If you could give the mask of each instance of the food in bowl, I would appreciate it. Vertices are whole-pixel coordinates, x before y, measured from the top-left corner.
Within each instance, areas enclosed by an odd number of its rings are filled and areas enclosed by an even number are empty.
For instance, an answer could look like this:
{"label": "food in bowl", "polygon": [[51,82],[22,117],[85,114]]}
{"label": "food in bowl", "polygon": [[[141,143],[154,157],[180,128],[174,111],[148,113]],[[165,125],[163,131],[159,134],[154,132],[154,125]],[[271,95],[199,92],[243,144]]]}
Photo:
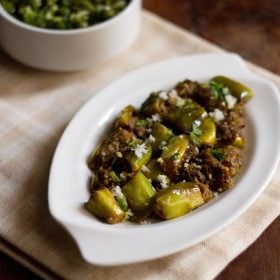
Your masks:
{"label": "food in bowl", "polygon": [[15,17],[24,22],[41,28],[60,29],[67,29],[84,28],[109,19],[113,17],[122,11],[129,4],[130,0],[85,0],[81,1],[77,0],[28,0],[24,1],[14,0],[0,0],[1,5],[3,6],[5,10]]}
{"label": "food in bowl", "polygon": [[[125,51],[135,40],[139,32],[141,23],[141,0],[131,0],[124,10],[109,20],[85,28],[67,29],[59,29],[43,28],[28,24],[26,24],[6,11],[2,5],[4,0],[0,0],[0,18],[0,44],[4,51],[16,60],[22,63],[32,67],[50,71],[73,71],[82,70],[90,68],[97,68],[103,63]],[[27,1],[18,1],[18,3],[27,3]]]}
{"label": "food in bowl", "polygon": [[148,218],[155,217],[164,220],[170,220],[181,216],[206,203],[233,186],[233,178],[239,171],[242,165],[242,150],[245,144],[244,133],[244,105],[253,95],[252,91],[245,85],[224,76],[213,77],[208,83],[199,83],[195,81],[185,80],[177,84],[173,89],[166,91],[153,92],[138,110],[130,105],[123,109],[119,116],[115,121],[108,136],[91,154],[88,160],[88,165],[93,173],[91,184],[91,198],[84,204],[88,211],[98,218],[108,223],[112,224],[128,220],[139,223],[146,223]]}

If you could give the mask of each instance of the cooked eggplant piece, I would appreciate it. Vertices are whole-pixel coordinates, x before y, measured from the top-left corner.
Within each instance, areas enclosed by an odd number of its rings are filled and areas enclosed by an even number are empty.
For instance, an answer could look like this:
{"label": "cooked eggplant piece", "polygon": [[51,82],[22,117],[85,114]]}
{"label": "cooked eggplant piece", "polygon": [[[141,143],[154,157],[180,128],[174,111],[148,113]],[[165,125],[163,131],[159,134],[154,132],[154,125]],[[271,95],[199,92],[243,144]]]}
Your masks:
{"label": "cooked eggplant piece", "polygon": [[164,188],[171,184],[169,183],[171,182],[169,177],[166,175],[164,175],[157,160],[154,159],[150,161],[145,168],[142,168],[142,170],[144,174],[148,179],[152,180],[152,182],[155,187],[160,189],[163,188]]}
{"label": "cooked eggplant piece", "polygon": [[131,129],[134,127],[135,117],[134,118],[135,109],[133,106],[129,105],[130,106],[125,107],[122,111],[116,122],[116,127],[121,127]]}
{"label": "cooked eggplant piece", "polygon": [[253,97],[253,93],[251,89],[239,82],[231,79],[227,77],[223,76],[217,76],[211,79],[214,81],[222,84],[223,86],[228,87],[231,93],[240,100],[245,101],[247,101]]}
{"label": "cooked eggplant piece", "polygon": [[216,144],[216,127],[215,122],[212,118],[208,117],[207,117],[199,121],[195,121],[192,126],[192,130],[190,133],[190,137],[193,143],[194,144],[200,146],[202,145],[213,146]]}
{"label": "cooked eggplant piece", "polygon": [[170,139],[173,135],[173,131],[162,124],[158,122],[155,122],[152,127],[152,134],[151,134],[153,138],[151,138],[155,141],[151,141],[151,145],[154,153],[157,153],[160,149],[160,147]]}
{"label": "cooked eggplant piece", "polygon": [[203,118],[206,114],[206,110],[197,103],[191,99],[186,99],[185,105],[181,107],[176,107],[167,112],[164,116],[165,119],[180,130],[181,132],[186,133],[191,131],[192,129],[192,125],[195,120],[199,120]]}
{"label": "cooked eggplant piece", "polygon": [[202,135],[199,136],[199,144],[202,145],[214,146],[216,142],[216,126],[214,120],[211,118],[204,118],[201,122],[200,128],[202,132]]}
{"label": "cooked eggplant piece", "polygon": [[132,172],[135,172],[139,170],[144,165],[148,163],[151,157],[152,153],[152,148],[150,144],[143,143],[141,144],[136,144],[135,148],[132,148],[132,151],[125,157],[129,164]]}
{"label": "cooked eggplant piece", "polygon": [[112,224],[120,222],[125,218],[125,213],[119,206],[114,197],[108,188],[102,188],[102,189],[94,191],[93,192],[88,202],[85,203],[85,206],[88,211],[97,217],[101,219],[103,219],[108,223]]}
{"label": "cooked eggplant piece", "polygon": [[164,172],[166,174],[172,179],[174,180],[178,173],[183,161],[185,153],[187,150],[189,145],[187,136],[185,135],[181,135],[177,136],[174,136],[169,140],[167,144],[163,149],[161,156],[158,160],[159,163],[161,168]]}
{"label": "cooked eggplant piece", "polygon": [[152,205],[154,212],[161,218],[167,220],[179,217],[186,214],[195,208],[196,208],[203,204],[204,202],[200,189],[196,183],[190,182],[182,182],[176,184],[161,191],[156,194],[153,200]]}
{"label": "cooked eggplant piece", "polygon": [[144,213],[145,213],[151,209],[151,204],[150,206],[151,199],[154,195],[156,192],[149,180],[145,176],[142,172],[138,172],[123,188],[122,191],[124,195],[125,195],[129,206],[134,213],[142,215]]}

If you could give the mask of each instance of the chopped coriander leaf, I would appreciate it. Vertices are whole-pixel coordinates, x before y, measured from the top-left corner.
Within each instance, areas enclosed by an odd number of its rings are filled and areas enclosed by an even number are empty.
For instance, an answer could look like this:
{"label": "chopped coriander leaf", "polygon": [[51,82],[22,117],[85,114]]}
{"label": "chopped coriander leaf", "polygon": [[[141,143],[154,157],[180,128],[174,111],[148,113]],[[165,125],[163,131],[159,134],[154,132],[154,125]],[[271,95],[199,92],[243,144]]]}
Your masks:
{"label": "chopped coriander leaf", "polygon": [[213,149],[215,150],[211,150],[213,151],[211,152],[213,156],[219,160],[219,161],[223,161],[224,157],[224,154],[222,150],[220,149]]}
{"label": "chopped coriander leaf", "polygon": [[199,136],[203,135],[202,134],[202,132],[198,125],[197,126],[194,122],[192,125],[192,131],[190,133],[190,137],[193,143],[196,145],[199,143]]}
{"label": "chopped coriander leaf", "polygon": [[192,131],[195,135],[199,136],[202,135],[202,132],[198,125],[197,125],[193,123],[192,126]]}
{"label": "chopped coriander leaf", "polygon": [[114,183],[119,184],[121,181],[120,177],[113,171],[112,170],[109,174],[112,179],[114,182]]}
{"label": "chopped coriander leaf", "polygon": [[126,212],[128,210],[128,206],[127,201],[125,196],[124,195],[120,197],[116,197],[116,200],[119,206],[122,210]]}
{"label": "chopped coriander leaf", "polygon": [[192,132],[190,133],[190,137],[192,141],[195,145],[199,144],[199,139],[197,135]]}
{"label": "chopped coriander leaf", "polygon": [[139,141],[135,139],[133,140],[128,142],[128,146],[132,148],[136,148],[137,144],[139,144]]}
{"label": "chopped coriander leaf", "polygon": [[225,101],[225,95],[226,95],[228,91],[223,89],[225,88],[224,85],[221,83],[219,83],[214,81],[210,81],[209,86],[212,92],[215,96],[217,100],[224,101]]}
{"label": "chopped coriander leaf", "polygon": [[137,127],[144,127],[144,128],[148,127],[149,123],[149,121],[145,119],[137,119],[135,124],[136,124]]}
{"label": "chopped coriander leaf", "polygon": [[173,161],[178,159],[179,153],[177,152],[175,153],[171,156],[171,160],[173,160]]}

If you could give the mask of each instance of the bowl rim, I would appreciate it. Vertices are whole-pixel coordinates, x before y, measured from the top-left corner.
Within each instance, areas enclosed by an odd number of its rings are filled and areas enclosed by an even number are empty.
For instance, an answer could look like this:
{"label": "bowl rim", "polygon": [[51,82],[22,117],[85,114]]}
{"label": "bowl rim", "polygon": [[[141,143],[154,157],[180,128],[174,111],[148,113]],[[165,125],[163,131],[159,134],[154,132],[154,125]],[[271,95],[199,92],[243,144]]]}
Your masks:
{"label": "bowl rim", "polygon": [[128,4],[123,10],[113,17],[100,23],[94,24],[90,26],[84,28],[70,29],[65,30],[45,28],[34,26],[24,22],[20,20],[8,13],[0,3],[0,19],[1,21],[1,16],[7,21],[13,24],[22,29],[37,33],[41,33],[55,35],[72,35],[89,32],[101,30],[118,21],[127,14],[131,12],[131,11],[137,3],[143,1],[141,0],[131,0]]}

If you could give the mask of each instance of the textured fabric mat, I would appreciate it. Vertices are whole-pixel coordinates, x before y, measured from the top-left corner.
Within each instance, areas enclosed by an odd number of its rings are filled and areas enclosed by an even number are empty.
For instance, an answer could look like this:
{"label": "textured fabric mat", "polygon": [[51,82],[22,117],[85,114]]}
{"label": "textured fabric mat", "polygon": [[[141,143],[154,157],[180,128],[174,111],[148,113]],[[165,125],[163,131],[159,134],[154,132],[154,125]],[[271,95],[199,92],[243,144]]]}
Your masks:
{"label": "textured fabric mat", "polygon": [[[0,190],[0,220],[0,249],[45,278],[52,279],[58,277],[70,279],[122,280],[127,279],[212,279],[234,258],[249,246],[280,213],[279,169],[262,195],[246,212],[228,227],[208,239],[177,254],[154,261],[126,266],[104,268],[88,264],[83,261],[73,240],[49,215],[47,200],[48,176],[51,160],[58,141],[65,127],[78,109],[100,89],[126,72],[146,64],[177,56],[205,52],[221,52],[221,49],[147,12],[144,12],[141,34],[133,46],[125,53],[102,66],[87,71],[72,73],[56,73],[39,71],[18,64],[9,58],[0,51]],[[271,80],[280,88],[280,78],[249,63],[250,68],[259,75]]]}

